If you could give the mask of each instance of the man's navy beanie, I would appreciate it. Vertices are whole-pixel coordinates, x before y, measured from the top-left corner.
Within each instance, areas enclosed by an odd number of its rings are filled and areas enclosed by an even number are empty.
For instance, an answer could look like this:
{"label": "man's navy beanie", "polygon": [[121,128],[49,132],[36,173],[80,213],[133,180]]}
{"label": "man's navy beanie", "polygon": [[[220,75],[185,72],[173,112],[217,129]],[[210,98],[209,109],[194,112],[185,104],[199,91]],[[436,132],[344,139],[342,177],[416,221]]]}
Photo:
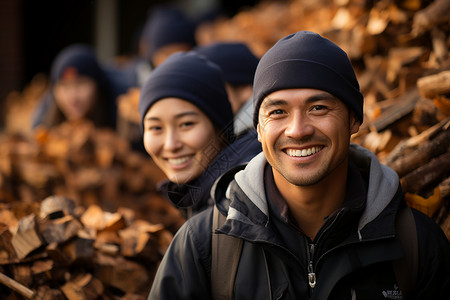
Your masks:
{"label": "man's navy beanie", "polygon": [[253,125],[257,126],[260,105],[264,98],[271,93],[278,90],[296,88],[309,88],[327,91],[341,100],[353,111],[362,124],[363,118],[363,96],[360,91],[358,82],[351,63],[346,53],[335,44],[315,33],[307,31],[301,31],[282,38],[261,58],[255,73],[253,90],[254,112]]}
{"label": "man's navy beanie", "polygon": [[225,81],[234,85],[252,85],[256,68],[258,64],[259,60],[244,43],[236,42],[217,42],[209,45],[196,48],[195,51],[203,55],[208,59],[217,64],[223,70]]}
{"label": "man's navy beanie", "polygon": [[144,117],[152,105],[161,99],[171,97],[183,99],[193,104],[203,111],[208,118],[225,134],[229,142],[233,137],[233,115],[231,107],[225,87],[225,83],[221,69],[215,64],[193,51],[188,52],[179,52],[172,55],[162,64],[155,68],[151,73],[141,90],[139,102],[139,111],[143,125]]}

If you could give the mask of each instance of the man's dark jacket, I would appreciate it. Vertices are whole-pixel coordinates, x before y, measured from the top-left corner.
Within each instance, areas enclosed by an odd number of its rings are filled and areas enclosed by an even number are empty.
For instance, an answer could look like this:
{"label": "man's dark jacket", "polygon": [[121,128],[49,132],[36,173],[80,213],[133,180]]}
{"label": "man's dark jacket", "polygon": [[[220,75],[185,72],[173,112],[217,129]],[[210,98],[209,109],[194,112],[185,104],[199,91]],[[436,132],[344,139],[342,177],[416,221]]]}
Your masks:
{"label": "man's dark jacket", "polygon": [[[308,238],[279,211],[277,205],[267,199],[267,163],[262,153],[254,158],[244,169],[234,174],[225,174],[217,183],[212,191],[217,207],[228,218],[219,232],[245,239],[234,286],[234,299],[404,299],[395,278],[392,261],[401,258],[404,250],[395,232],[395,220],[397,212],[404,203],[398,178],[393,170],[381,164],[371,152],[356,145],[350,145],[350,162],[347,196],[341,208],[329,216],[313,241]],[[188,220],[178,232],[163,259],[154,280],[148,299],[211,299],[210,279],[211,267],[211,244],[212,210],[209,209]],[[450,299],[450,247],[448,241],[436,222],[415,210],[414,215],[418,237],[418,276],[412,299]],[[312,289],[308,279],[308,273],[315,275],[316,285]],[[361,199],[349,199],[348,194],[358,198],[358,191],[367,190]],[[351,186],[362,179],[365,184],[361,187]]]}

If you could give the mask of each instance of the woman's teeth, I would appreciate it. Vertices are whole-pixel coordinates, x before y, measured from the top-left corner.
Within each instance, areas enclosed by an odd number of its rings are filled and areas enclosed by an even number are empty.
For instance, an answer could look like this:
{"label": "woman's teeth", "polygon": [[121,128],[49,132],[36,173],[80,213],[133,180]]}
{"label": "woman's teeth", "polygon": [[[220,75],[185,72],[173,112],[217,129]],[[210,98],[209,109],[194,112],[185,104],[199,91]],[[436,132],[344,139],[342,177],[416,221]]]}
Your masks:
{"label": "woman's teeth", "polygon": [[310,147],[312,148],[304,149],[289,149],[285,152],[290,156],[295,157],[304,157],[309,156],[318,152],[323,148],[321,147]]}
{"label": "woman's teeth", "polygon": [[169,158],[168,161],[170,164],[176,165],[179,165],[184,163],[188,161],[189,160],[189,156],[184,156],[186,157],[174,158]]}

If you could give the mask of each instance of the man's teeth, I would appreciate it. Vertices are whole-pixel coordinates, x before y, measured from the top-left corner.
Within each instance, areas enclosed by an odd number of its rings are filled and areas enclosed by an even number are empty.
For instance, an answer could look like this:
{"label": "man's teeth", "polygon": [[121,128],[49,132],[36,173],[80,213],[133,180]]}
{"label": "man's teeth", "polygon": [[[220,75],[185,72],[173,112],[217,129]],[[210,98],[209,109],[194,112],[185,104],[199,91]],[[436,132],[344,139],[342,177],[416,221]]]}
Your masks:
{"label": "man's teeth", "polygon": [[304,157],[309,156],[318,152],[323,148],[321,147],[310,147],[312,148],[304,149],[289,149],[286,151],[289,156],[298,157]]}
{"label": "man's teeth", "polygon": [[186,157],[176,158],[172,158],[168,159],[168,162],[171,164],[175,165],[179,165],[184,163],[188,161],[189,159],[189,158],[187,155]]}

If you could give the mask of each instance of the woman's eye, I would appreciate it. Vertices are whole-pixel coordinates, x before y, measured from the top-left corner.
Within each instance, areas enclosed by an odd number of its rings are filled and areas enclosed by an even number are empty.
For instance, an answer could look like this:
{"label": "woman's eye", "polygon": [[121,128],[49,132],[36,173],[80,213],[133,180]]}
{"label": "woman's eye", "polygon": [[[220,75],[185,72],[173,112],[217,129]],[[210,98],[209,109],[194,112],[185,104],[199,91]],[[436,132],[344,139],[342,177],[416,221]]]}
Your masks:
{"label": "woman's eye", "polygon": [[162,127],[160,126],[148,126],[147,129],[148,131],[152,131],[154,132],[162,130]]}
{"label": "woman's eye", "polygon": [[182,124],[181,122],[181,127],[189,127],[194,125],[196,123],[192,122],[183,122]]}

